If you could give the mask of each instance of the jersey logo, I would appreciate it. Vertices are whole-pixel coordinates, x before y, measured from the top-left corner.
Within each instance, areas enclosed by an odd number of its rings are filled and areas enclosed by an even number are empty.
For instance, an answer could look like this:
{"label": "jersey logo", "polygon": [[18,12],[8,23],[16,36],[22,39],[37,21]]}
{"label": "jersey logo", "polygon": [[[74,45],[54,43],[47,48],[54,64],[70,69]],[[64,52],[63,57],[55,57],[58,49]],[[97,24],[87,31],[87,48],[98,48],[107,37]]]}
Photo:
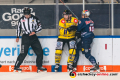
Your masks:
{"label": "jersey logo", "polygon": [[22,22],[25,22],[25,20],[22,20]]}
{"label": "jersey logo", "polygon": [[66,20],[61,20],[61,24],[62,22],[64,25],[65,21]]}
{"label": "jersey logo", "polygon": [[85,21],[86,25],[91,23],[95,23],[91,20],[89,21]]}
{"label": "jersey logo", "polygon": [[90,21],[85,21],[86,25],[90,23]]}
{"label": "jersey logo", "polygon": [[34,23],[34,21],[33,19],[31,23]]}
{"label": "jersey logo", "polygon": [[34,20],[31,21],[34,22]]}
{"label": "jersey logo", "polygon": [[73,20],[75,21],[73,22],[78,23],[78,20],[76,19]]}

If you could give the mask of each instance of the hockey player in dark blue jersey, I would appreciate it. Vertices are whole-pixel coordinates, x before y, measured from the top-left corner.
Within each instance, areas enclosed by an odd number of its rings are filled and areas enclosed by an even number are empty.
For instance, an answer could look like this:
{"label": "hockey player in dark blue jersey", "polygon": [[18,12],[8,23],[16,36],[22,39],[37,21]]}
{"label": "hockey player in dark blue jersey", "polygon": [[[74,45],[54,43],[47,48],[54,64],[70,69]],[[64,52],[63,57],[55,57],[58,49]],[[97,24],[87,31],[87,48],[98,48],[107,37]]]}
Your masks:
{"label": "hockey player in dark blue jersey", "polygon": [[82,52],[85,56],[92,64],[94,67],[90,69],[91,72],[96,70],[99,71],[99,64],[96,63],[96,59],[91,55],[91,47],[90,46],[94,38],[94,32],[93,34],[94,28],[94,22],[89,18],[90,12],[88,10],[84,10],[82,13],[82,19],[79,21],[77,29],[76,35],[78,38],[81,34],[81,40],[78,42],[77,47],[75,58],[73,65],[74,69],[72,69],[76,71],[77,69],[76,70],[78,60],[79,58],[79,52],[81,49]]}

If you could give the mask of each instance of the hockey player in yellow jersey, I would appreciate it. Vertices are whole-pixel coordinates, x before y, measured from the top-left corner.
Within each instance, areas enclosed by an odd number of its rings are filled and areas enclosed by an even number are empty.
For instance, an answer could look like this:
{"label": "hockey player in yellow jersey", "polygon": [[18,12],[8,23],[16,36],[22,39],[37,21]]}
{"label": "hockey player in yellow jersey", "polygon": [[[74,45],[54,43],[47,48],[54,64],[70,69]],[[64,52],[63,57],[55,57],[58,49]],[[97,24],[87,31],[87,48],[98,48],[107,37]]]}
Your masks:
{"label": "hockey player in yellow jersey", "polygon": [[64,48],[65,43],[67,43],[69,48],[69,56],[67,62],[67,70],[70,71],[72,70],[72,66],[75,56],[76,52],[75,35],[77,27],[78,19],[74,17],[72,17],[72,15],[70,11],[69,10],[65,10],[63,13],[63,17],[64,18],[60,19],[59,24],[59,33],[56,47],[55,58],[55,63],[56,65],[54,69],[56,73],[58,71],[60,63],[62,51],[63,51],[63,46]]}

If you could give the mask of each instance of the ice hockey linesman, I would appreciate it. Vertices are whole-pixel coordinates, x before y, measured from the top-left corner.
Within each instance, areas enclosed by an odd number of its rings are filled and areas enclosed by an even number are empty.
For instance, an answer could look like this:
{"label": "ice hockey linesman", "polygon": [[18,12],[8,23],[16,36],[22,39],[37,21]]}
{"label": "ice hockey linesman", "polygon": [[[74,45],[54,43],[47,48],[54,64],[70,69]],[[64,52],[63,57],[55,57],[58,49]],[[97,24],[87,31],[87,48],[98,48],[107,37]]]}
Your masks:
{"label": "ice hockey linesman", "polygon": [[65,10],[63,13],[63,17],[64,18],[60,19],[59,24],[59,31],[60,33],[58,37],[56,49],[55,56],[55,63],[56,65],[54,69],[56,73],[58,71],[60,64],[61,56],[63,49],[63,48],[66,42],[68,44],[69,50],[69,56],[67,62],[67,67],[68,71],[71,71],[73,69],[72,66],[75,56],[76,52],[75,45],[75,34],[77,27],[78,19],[74,17],[72,17],[72,13],[68,10]]}
{"label": "ice hockey linesman", "polygon": [[94,22],[89,18],[90,12],[88,10],[84,10],[83,12],[82,10],[82,19],[79,21],[77,30],[76,35],[77,36],[79,37],[81,34],[81,41],[78,42],[76,52],[75,59],[73,63],[74,70],[76,71],[77,64],[79,57],[79,51],[80,49],[85,56],[92,64],[94,67],[89,70],[92,72],[96,70],[99,72],[99,66],[96,62],[96,60],[91,54],[91,47],[90,46],[94,38],[94,32],[93,34],[94,28]]}
{"label": "ice hockey linesman", "polygon": [[26,56],[28,52],[29,47],[31,46],[33,50],[36,54],[37,55],[36,62],[37,70],[38,68],[37,72],[41,71],[40,70],[44,71],[48,70],[46,68],[42,67],[43,53],[43,51],[40,43],[36,35],[36,33],[40,32],[42,29],[41,24],[38,18],[31,14],[29,13],[31,13],[31,9],[27,7],[25,7],[23,11],[24,15],[25,16],[22,16],[19,20],[17,31],[17,35],[16,42],[20,41],[19,40],[19,37],[21,33],[21,29],[23,33],[22,37],[21,50],[21,51],[20,55],[18,57],[14,67],[14,71],[21,71],[23,70],[19,68]]}

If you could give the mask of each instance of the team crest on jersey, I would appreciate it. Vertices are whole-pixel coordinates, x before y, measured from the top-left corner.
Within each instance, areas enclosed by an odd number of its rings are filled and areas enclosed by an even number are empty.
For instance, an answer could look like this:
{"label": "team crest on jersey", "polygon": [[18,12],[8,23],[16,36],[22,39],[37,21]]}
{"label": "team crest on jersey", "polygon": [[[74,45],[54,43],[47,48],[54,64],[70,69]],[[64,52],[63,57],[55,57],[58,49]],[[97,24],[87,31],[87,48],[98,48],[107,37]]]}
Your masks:
{"label": "team crest on jersey", "polygon": [[91,23],[95,23],[91,20],[89,21],[85,21],[86,25]]}
{"label": "team crest on jersey", "polygon": [[61,24],[62,22],[64,25],[65,21],[66,20],[61,20]]}
{"label": "team crest on jersey", "polygon": [[34,23],[34,21],[33,19],[31,23]]}
{"label": "team crest on jersey", "polygon": [[25,20],[22,20],[22,22],[25,22]]}
{"label": "team crest on jersey", "polygon": [[34,23],[34,20],[31,21]]}
{"label": "team crest on jersey", "polygon": [[78,20],[76,19],[73,20],[75,21],[73,22],[78,23]]}

